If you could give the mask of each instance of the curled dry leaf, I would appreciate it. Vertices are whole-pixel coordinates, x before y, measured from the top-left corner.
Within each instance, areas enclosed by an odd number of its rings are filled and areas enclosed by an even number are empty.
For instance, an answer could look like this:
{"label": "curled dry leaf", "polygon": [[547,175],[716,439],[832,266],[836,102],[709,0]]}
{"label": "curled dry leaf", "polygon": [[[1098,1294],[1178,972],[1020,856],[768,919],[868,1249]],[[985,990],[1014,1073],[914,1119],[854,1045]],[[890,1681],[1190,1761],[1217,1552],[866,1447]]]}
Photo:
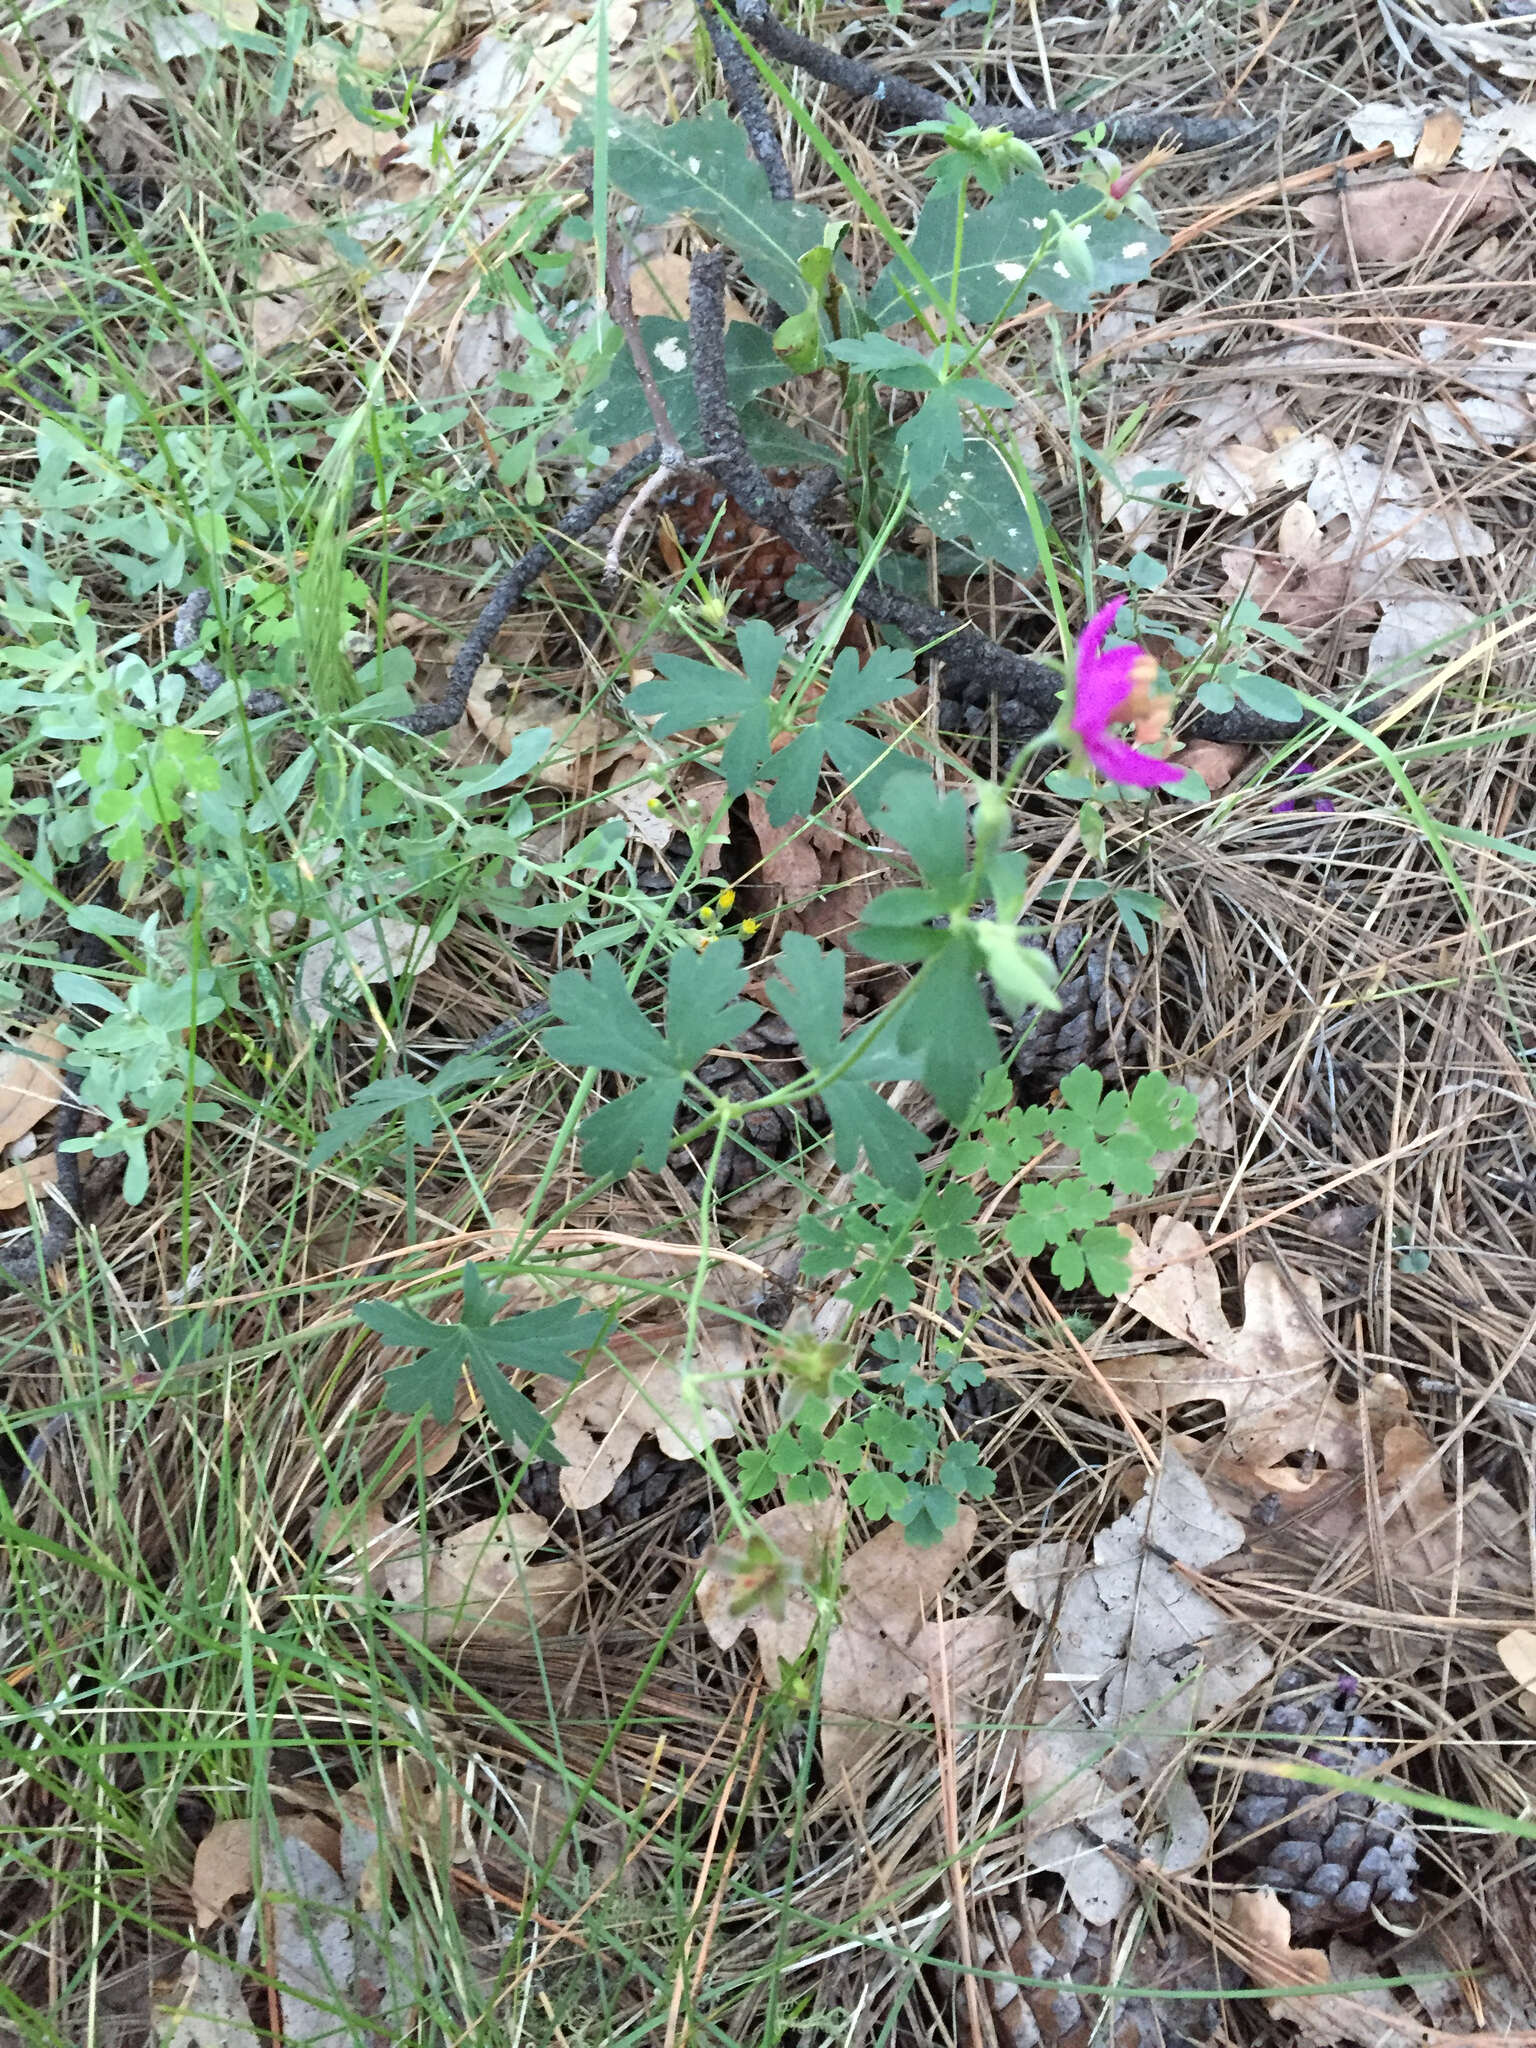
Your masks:
{"label": "curled dry leaf", "polygon": [[[949,1716],[959,1701],[976,1702],[989,1686],[1008,1638],[1007,1626],[998,1616],[939,1617],[938,1600],[975,1541],[976,1516],[963,1506],[953,1527],[931,1548],[913,1548],[895,1523],[843,1558],[839,1619],[826,1641],[821,1686],[821,1753],[829,1787],[854,1814],[863,1812],[873,1755],[913,1694],[929,1700],[936,1715]],[[733,1612],[742,1590],[740,1579],[723,1565],[712,1566],[700,1582],[697,1598],[706,1627],[718,1646],[729,1649],[747,1628],[754,1632],[764,1678],[775,1687],[781,1682],[781,1662],[794,1663],[803,1655],[815,1632],[816,1610],[803,1585],[819,1577],[829,1552],[835,1553],[844,1526],[841,1503],[830,1501],[779,1507],[760,1518],[755,1528],[792,1568],[780,1602],[758,1601]]]}
{"label": "curled dry leaf", "polygon": [[1094,1539],[1091,1554],[1072,1542],[1043,1542],[1011,1554],[1005,1567],[1008,1587],[1021,1606],[1052,1626],[1040,1650],[1064,1677],[1044,1681],[1039,1698],[1050,1723],[1025,1739],[1019,1776],[1029,1805],[1027,1856],[1031,1868],[1059,1870],[1078,1911],[1095,1926],[1117,1915],[1132,1896],[1135,1837],[1124,1803],[1156,1786],[1166,1822],[1157,1860],[1169,1871],[1192,1867],[1208,1848],[1209,1832],[1178,1762],[1190,1730],[1216,1720],[1271,1671],[1273,1662],[1250,1628],[1228,1620],[1176,1566],[1205,1567],[1242,1547],[1243,1525],[1216,1505],[1207,1488],[1176,1450],[1168,1447],[1141,1500]]}
{"label": "curled dry leaf", "polygon": [[[1329,1385],[1328,1354],[1321,1327],[1322,1288],[1312,1275],[1284,1276],[1273,1263],[1255,1262],[1244,1282],[1245,1317],[1241,1330],[1230,1325],[1221,1306],[1221,1280],[1200,1233],[1186,1221],[1159,1218],[1147,1244],[1131,1233],[1133,1283],[1124,1298],[1134,1311],[1194,1349],[1099,1359],[1104,1377],[1134,1412],[1158,1419],[1189,1403],[1217,1402],[1229,1417],[1226,1436],[1206,1470],[1253,1500],[1272,1492],[1288,1504],[1317,1500],[1345,1474],[1362,1470],[1370,1435],[1382,1432],[1406,1413],[1406,1391],[1392,1375],[1376,1375],[1359,1407],[1342,1403]],[[1313,1469],[1287,1461],[1304,1458]]]}
{"label": "curled dry leaf", "polygon": [[1200,776],[1213,794],[1226,787],[1248,763],[1254,749],[1234,744],[1197,739],[1186,743],[1178,758],[1181,767]]}
{"label": "curled dry leaf", "polygon": [[546,1543],[550,1525],[541,1517],[526,1511],[484,1519],[422,1552],[388,1561],[382,1574],[404,1625],[432,1647],[487,1636],[501,1642],[522,1643],[566,1611],[582,1580],[579,1566],[567,1560],[534,1565],[526,1561]]}
{"label": "curled dry leaf", "polygon": [[17,1049],[0,1052],[0,1146],[9,1146],[34,1128],[58,1103],[63,1089],[62,1062],[66,1050],[55,1035],[63,1014],[29,1032]]}
{"label": "curled dry leaf", "polygon": [[[197,1845],[193,1865],[191,1895],[197,1927],[204,1930],[226,1917],[230,1905],[253,1891],[252,1820],[242,1817],[216,1823]],[[277,1825],[281,1838],[303,1842],[339,1873],[341,1866],[340,1837],[335,1827],[318,1814],[308,1812],[282,1818]]]}
{"label": "curled dry leaf", "polygon": [[[1294,2027],[1304,2048],[1421,2048],[1491,2048],[1494,2037],[1486,2033],[1447,2032],[1423,2022],[1398,2005],[1391,1991],[1386,1986],[1357,1993],[1319,1989],[1313,1996],[1277,1998],[1268,2002],[1269,2015]],[[1237,1893],[1227,1903],[1225,1916],[1233,1952],[1254,1984],[1263,1987],[1331,1986],[1337,1981],[1328,1955],[1317,1949],[1291,1947],[1291,1922],[1284,1903],[1273,1892]],[[1334,1945],[1350,1977],[1357,1977],[1363,1952],[1343,1943]],[[1498,2035],[1499,2048],[1529,2048],[1536,2034],[1520,2032]]]}
{"label": "curled dry leaf", "polygon": [[504,705],[495,703],[506,683],[500,667],[487,663],[478,670],[467,701],[468,716],[484,738],[505,757],[524,733],[541,728],[553,733],[552,743],[535,771],[538,783],[576,794],[590,793],[595,775],[626,752],[629,744],[618,726],[594,709],[576,711],[556,696],[513,689]]}
{"label": "curled dry leaf", "polygon": [[672,1357],[658,1356],[654,1346],[667,1343],[680,1354],[684,1335],[681,1327],[652,1333],[649,1344],[636,1332],[616,1337],[608,1347],[617,1362],[589,1371],[569,1392],[556,1387],[542,1405],[551,1419],[555,1446],[568,1461],[558,1474],[562,1498],[571,1509],[587,1509],[607,1499],[644,1436],[655,1436],[663,1457],[698,1459],[707,1444],[734,1436],[749,1357],[742,1331],[734,1324],[707,1321],[699,1327],[697,1354],[686,1376]]}
{"label": "curled dry leaf", "polygon": [[57,1159],[54,1153],[46,1152],[21,1161],[0,1173],[0,1209],[25,1209],[29,1196],[38,1200],[57,1183]]}
{"label": "curled dry leaf", "polygon": [[1299,208],[1337,263],[1352,259],[1362,267],[1420,263],[1453,236],[1474,228],[1484,232],[1526,212],[1530,198],[1520,179],[1506,169],[1475,174],[1452,172],[1433,180],[1361,172],[1350,175],[1340,190],[1303,199]]}

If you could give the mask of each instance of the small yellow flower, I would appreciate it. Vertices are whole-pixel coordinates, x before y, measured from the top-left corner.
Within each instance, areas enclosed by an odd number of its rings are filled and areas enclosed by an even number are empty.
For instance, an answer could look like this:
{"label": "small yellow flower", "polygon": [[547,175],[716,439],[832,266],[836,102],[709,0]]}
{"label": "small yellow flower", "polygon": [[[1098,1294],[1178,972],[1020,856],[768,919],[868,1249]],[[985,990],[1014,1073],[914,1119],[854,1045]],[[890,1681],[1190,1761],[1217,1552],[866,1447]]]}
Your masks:
{"label": "small yellow flower", "polygon": [[717,910],[722,913],[728,912],[734,904],[736,895],[734,888],[726,887],[719,895],[716,905]]}
{"label": "small yellow flower", "polygon": [[760,921],[754,918],[746,918],[742,923],[739,929],[743,936],[750,937],[756,934],[760,928]]}
{"label": "small yellow flower", "polygon": [[706,905],[700,909],[698,914],[701,922],[710,923],[716,919],[716,912],[714,908]]}

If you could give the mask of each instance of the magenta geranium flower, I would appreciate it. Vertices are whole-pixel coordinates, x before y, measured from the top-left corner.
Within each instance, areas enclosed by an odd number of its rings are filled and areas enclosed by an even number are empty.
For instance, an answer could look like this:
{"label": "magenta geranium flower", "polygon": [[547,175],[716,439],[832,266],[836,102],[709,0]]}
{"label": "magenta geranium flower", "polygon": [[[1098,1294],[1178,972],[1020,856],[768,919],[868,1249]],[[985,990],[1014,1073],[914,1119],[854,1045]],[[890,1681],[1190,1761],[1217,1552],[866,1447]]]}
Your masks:
{"label": "magenta geranium flower", "polygon": [[1148,692],[1157,674],[1156,659],[1132,642],[1106,651],[1103,643],[1126,599],[1116,597],[1096,613],[1077,638],[1074,670],[1074,689],[1069,725],[1093,767],[1109,780],[1147,790],[1181,781],[1185,772],[1176,765],[1143,752],[1109,729],[1112,725],[1131,722],[1155,724]]}

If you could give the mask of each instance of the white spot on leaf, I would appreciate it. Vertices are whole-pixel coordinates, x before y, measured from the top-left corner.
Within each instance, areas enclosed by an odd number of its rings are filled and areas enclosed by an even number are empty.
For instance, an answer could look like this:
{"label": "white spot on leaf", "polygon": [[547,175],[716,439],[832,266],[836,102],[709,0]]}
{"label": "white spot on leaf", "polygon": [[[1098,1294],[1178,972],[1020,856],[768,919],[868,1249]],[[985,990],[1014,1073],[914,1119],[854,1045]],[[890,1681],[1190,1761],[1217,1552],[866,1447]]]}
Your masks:
{"label": "white spot on leaf", "polygon": [[1072,274],[1064,263],[1058,261],[1052,264],[1053,273],[1063,279],[1069,278]]}
{"label": "white spot on leaf", "polygon": [[1026,276],[1026,266],[1015,262],[999,261],[994,266],[995,272],[1008,282],[1018,282]]}
{"label": "white spot on leaf", "polygon": [[676,337],[666,337],[653,351],[655,360],[666,369],[679,373],[687,368],[688,360],[687,352]]}
{"label": "white spot on leaf", "polygon": [[1122,253],[1125,258],[1136,258],[1146,254],[1148,246],[1144,240],[1124,245]]}

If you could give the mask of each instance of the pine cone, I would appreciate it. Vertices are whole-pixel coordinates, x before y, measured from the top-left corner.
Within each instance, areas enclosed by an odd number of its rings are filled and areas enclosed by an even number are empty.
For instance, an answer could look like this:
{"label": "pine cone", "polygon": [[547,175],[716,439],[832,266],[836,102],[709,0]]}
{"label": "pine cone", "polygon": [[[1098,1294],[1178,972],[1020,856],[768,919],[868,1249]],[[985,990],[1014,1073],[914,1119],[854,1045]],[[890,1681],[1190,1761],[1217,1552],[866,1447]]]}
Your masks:
{"label": "pine cone", "polygon": [[567,1509],[559,1489],[559,1467],[543,1459],[531,1465],[518,1491],[523,1506],[544,1517],[554,1528],[562,1524],[567,1532],[574,1527],[588,1546],[603,1542],[679,1501],[690,1480],[701,1470],[693,1460],[663,1457],[653,1438],[642,1440],[629,1466],[619,1476],[609,1497],[587,1509]]}
{"label": "pine cone", "polygon": [[[735,610],[756,615],[777,605],[801,558],[788,544],[760,525],[709,476],[692,473],[660,494],[657,503],[670,519],[683,551],[691,558],[714,530],[699,566],[702,574],[713,573],[733,595]],[[790,490],[799,477],[794,470],[772,467],[763,471],[768,482],[777,489]]]}
{"label": "pine cone", "polygon": [[[1248,1871],[1248,1882],[1285,1896],[1297,1938],[1358,1927],[1379,1906],[1393,1926],[1411,1922],[1417,1913],[1417,1862],[1413,1824],[1408,1809],[1361,1792],[1328,1796],[1318,1787],[1249,1769],[1244,1776],[1245,1789],[1217,1840],[1217,1851]],[[1262,1728],[1285,1737],[1313,1736],[1321,1739],[1304,1745],[1294,1740],[1260,1746],[1260,1752],[1289,1760],[1301,1759],[1354,1776],[1374,1776],[1389,1758],[1379,1725],[1352,1710],[1344,1687],[1319,1687],[1299,1669],[1281,1674],[1278,1697],[1264,1716]]]}
{"label": "pine cone", "polygon": [[1115,948],[1109,934],[1084,944],[1084,928],[1070,924],[1042,941],[1062,977],[1057,988],[1061,1009],[1030,1011],[1007,1027],[1003,1056],[1018,1078],[1052,1086],[1081,1062],[1103,1072],[1136,1061],[1145,1049],[1142,1027],[1151,1009],[1145,997],[1134,991],[1135,969]]}
{"label": "pine cone", "polygon": [[[1213,2000],[1141,2000],[1123,1995],[1128,1987],[1218,1990],[1217,1961],[1176,1933],[1162,1950],[1147,1936],[1137,1945],[1127,1979],[1116,1966],[1116,1928],[1090,1928],[1073,1910],[1053,1910],[1043,1902],[1026,1897],[1020,1901],[1027,1922],[1005,1912],[997,1917],[1003,1948],[984,1932],[972,1937],[976,1968],[993,1973],[984,1984],[1000,2048],[1145,2048],[1194,2048],[1209,2041],[1219,2023],[1219,2009]],[[1121,1991],[1108,2018],[1093,1987],[1113,1984]],[[957,1992],[961,2041],[972,2048],[964,1989]]]}

